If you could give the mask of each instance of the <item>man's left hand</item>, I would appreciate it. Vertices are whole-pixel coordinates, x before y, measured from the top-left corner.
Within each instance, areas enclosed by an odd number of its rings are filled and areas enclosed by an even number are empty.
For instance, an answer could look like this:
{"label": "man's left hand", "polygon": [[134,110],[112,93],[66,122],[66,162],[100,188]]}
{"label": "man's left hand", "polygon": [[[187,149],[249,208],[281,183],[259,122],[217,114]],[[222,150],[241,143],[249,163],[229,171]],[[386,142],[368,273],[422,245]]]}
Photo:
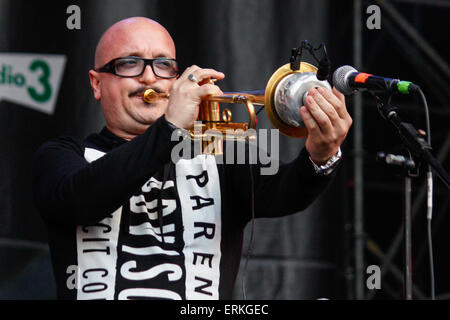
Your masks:
{"label": "man's left hand", "polygon": [[308,135],[305,145],[312,161],[319,165],[326,163],[328,159],[335,155],[343,142],[352,124],[352,119],[347,111],[345,101],[345,96],[334,87],[332,92],[325,88],[319,87],[310,90],[306,99],[306,105],[300,108],[300,112],[304,123],[308,131]]}

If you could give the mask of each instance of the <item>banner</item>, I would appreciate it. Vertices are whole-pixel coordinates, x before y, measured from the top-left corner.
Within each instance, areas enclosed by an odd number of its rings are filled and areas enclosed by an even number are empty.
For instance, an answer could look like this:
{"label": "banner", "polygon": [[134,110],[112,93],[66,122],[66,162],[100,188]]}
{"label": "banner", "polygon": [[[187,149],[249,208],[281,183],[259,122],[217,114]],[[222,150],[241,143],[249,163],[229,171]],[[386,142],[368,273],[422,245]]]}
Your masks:
{"label": "banner", "polygon": [[65,55],[39,54],[17,53],[0,53],[0,101],[5,100],[22,105],[47,114],[53,114],[63,73],[65,65],[66,59]]}

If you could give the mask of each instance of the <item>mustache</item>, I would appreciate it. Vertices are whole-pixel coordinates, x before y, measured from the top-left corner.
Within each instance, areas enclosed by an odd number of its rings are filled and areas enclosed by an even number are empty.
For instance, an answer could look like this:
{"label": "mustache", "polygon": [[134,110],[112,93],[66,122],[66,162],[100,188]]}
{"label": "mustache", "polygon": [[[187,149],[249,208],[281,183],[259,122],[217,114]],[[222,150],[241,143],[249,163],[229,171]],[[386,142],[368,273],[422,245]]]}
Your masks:
{"label": "mustache", "polygon": [[146,90],[151,89],[152,89],[158,93],[164,93],[164,91],[158,88],[154,87],[141,87],[136,90],[132,91],[129,95],[129,97],[138,96],[142,96]]}

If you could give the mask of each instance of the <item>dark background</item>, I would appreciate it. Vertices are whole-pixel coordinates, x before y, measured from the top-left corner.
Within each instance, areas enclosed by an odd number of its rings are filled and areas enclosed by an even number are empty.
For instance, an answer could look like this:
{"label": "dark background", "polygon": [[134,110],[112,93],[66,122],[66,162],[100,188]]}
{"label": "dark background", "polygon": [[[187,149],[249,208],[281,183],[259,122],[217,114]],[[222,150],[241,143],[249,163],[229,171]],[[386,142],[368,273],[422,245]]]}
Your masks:
{"label": "dark background", "polygon": [[[166,27],[173,37],[177,46],[177,57],[183,69],[192,64],[224,71],[226,77],[219,85],[223,91],[263,89],[273,72],[279,67],[289,62],[290,50],[305,39],[316,45],[325,41],[333,69],[345,64],[354,65],[353,27],[355,22],[354,1],[298,0],[222,0],[208,1],[142,0],[48,1],[0,0],[0,52],[64,54],[67,60],[54,115],[49,115],[3,100],[0,106],[0,299],[54,299],[55,294],[45,228],[33,204],[31,186],[31,159],[38,146],[51,137],[67,134],[83,137],[102,128],[104,124],[100,106],[92,97],[87,71],[92,67],[96,43],[106,29],[119,20],[133,16],[145,16],[156,20]],[[245,269],[245,256],[236,285],[235,298],[242,299],[242,279],[244,275],[247,299],[402,299],[402,243],[394,252],[393,267],[389,269],[372,249],[366,248],[364,253],[363,280],[367,278],[366,267],[373,264],[382,267],[383,276],[380,290],[364,290],[363,296],[356,294],[354,207],[354,158],[363,157],[364,237],[365,243],[376,245],[383,255],[394,248],[395,237],[401,236],[403,209],[403,181],[399,174],[375,161],[377,151],[404,153],[400,141],[378,113],[373,97],[363,92],[362,138],[364,151],[360,154],[353,152],[355,132],[352,128],[343,147],[345,159],[332,186],[305,212],[281,219],[262,219],[255,222],[251,256]],[[450,5],[449,1],[404,1],[384,1],[395,9],[416,33],[420,35],[447,64],[445,71],[429,57],[417,41],[411,38],[379,1],[361,1],[362,66],[356,66],[361,71],[413,81],[422,87],[430,108],[433,154],[438,156],[444,168],[449,169],[448,147],[450,122],[449,31]],[[448,299],[450,292],[450,258],[448,229],[450,225],[449,192],[435,176],[434,191],[433,240],[437,298]],[[426,233],[426,209],[423,194],[425,171],[422,167],[419,176],[413,179],[413,277],[416,299],[427,299],[430,295],[430,280]],[[418,128],[425,128],[423,107],[418,97],[396,96],[393,100],[402,118]],[[293,160],[305,141],[282,137],[280,143],[280,158],[284,161]],[[366,7],[372,4],[381,5],[381,30],[368,30]],[[66,8],[74,3],[81,8],[81,30],[68,30]],[[247,120],[246,112],[239,106],[231,106],[235,119]],[[263,110],[259,115],[258,124],[260,128],[272,128]],[[251,224],[246,233],[244,256],[248,250]],[[354,114],[353,98],[347,97],[349,113]],[[307,54],[304,61],[315,63]]]}

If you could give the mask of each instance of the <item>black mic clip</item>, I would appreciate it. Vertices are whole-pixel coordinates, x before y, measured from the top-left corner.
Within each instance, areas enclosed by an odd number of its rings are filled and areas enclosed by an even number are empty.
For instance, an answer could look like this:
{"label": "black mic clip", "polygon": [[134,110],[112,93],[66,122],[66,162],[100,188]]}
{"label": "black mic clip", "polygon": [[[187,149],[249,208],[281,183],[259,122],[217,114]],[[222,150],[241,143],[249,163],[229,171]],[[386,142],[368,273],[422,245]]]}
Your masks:
{"label": "black mic clip", "polygon": [[[290,66],[292,71],[297,71],[300,67],[302,55],[304,49],[308,51],[313,58],[317,61],[318,65],[317,77],[320,81],[328,79],[330,73],[331,67],[331,63],[328,56],[325,44],[321,43],[316,49],[307,40],[303,40],[300,45],[300,46],[291,50]],[[323,57],[319,60],[316,55],[315,52],[320,50],[321,48],[323,52]]]}

